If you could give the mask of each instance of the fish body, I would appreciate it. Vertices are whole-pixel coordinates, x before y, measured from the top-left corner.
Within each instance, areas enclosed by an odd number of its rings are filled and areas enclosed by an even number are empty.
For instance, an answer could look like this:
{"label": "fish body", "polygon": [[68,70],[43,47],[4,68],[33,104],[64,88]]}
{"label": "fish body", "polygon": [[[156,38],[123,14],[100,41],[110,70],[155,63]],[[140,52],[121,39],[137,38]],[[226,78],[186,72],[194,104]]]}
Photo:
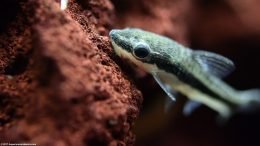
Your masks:
{"label": "fish body", "polygon": [[113,47],[117,55],[130,61],[153,76],[157,82],[172,100],[175,100],[175,91],[179,92],[188,97],[191,101],[184,109],[184,113],[188,114],[200,104],[203,104],[218,112],[223,118],[228,118],[232,113],[238,109],[247,108],[260,103],[260,89],[253,89],[245,91],[238,91],[222,81],[222,78],[231,73],[234,69],[234,63],[230,60],[220,55],[211,52],[203,51],[195,51],[184,46],[169,38],[150,32],[135,28],[127,28],[120,30],[113,30],[110,32],[110,36]]}

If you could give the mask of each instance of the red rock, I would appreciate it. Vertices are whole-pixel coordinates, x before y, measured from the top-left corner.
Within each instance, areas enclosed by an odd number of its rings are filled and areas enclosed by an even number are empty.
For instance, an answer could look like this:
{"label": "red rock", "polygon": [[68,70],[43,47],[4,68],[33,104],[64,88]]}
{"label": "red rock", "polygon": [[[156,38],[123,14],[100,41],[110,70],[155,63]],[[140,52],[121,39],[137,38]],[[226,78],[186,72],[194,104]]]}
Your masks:
{"label": "red rock", "polygon": [[[109,57],[113,52],[108,38],[100,35],[107,35],[111,20],[113,7],[110,2],[101,0],[97,1],[80,2],[70,1],[68,9],[64,11],[59,10],[59,3],[51,0],[39,1],[30,0],[22,2],[14,2],[15,6],[9,6],[14,9],[19,7],[18,11],[13,20],[6,22],[6,29],[1,33],[0,40],[1,44],[0,57],[1,62],[0,71],[0,110],[0,142],[22,142],[35,143],[39,145],[87,145],[91,146],[96,145],[112,145],[118,144],[129,145],[133,144],[134,137],[131,130],[133,124],[133,120],[137,117],[142,99],[141,94],[123,73],[117,64]],[[5,76],[13,76],[12,80],[5,78]],[[127,115],[131,110],[131,116]]]}

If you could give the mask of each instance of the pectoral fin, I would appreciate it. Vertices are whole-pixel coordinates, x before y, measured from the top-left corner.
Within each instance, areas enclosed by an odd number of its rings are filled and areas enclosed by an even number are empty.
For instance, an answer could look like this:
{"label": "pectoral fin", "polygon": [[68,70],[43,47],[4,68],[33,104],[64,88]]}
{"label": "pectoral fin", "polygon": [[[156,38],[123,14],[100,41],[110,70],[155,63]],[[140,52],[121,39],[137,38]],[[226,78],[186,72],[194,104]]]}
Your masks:
{"label": "pectoral fin", "polygon": [[186,117],[187,116],[191,115],[193,111],[200,107],[202,104],[198,102],[192,100],[188,100],[190,101],[187,101],[183,109],[183,113]]}
{"label": "pectoral fin", "polygon": [[170,98],[169,97],[165,97],[164,111],[166,113],[168,113],[172,108],[175,102],[176,101],[174,101]]}
{"label": "pectoral fin", "polygon": [[161,73],[159,76],[159,73],[154,73],[152,74],[154,78],[156,81],[165,92],[170,98],[172,101],[176,101],[176,97],[175,97],[174,93],[176,93],[171,87],[170,85],[164,82],[161,78],[162,78],[161,75],[162,77]]}

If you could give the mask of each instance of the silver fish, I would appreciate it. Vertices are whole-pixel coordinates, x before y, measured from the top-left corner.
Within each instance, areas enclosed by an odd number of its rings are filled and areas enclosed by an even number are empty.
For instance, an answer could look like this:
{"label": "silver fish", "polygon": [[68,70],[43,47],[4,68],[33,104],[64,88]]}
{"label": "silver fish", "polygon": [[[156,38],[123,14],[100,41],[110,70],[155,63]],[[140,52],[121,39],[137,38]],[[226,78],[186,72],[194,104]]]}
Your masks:
{"label": "silver fish", "polygon": [[231,87],[221,80],[224,77],[230,74],[235,68],[234,63],[230,60],[222,56],[215,53],[199,50],[192,50],[184,46],[169,38],[150,32],[135,28],[127,28],[122,30],[116,29],[112,30],[109,35],[115,52],[118,56],[128,59],[142,69],[151,74],[157,82],[172,100],[176,99],[174,94],[176,91],[188,97],[191,101],[187,103],[184,109],[184,114],[189,114],[201,104],[203,104],[218,112],[222,118],[227,118],[240,109],[249,109],[260,103],[260,89],[252,89],[244,91],[239,91]]}

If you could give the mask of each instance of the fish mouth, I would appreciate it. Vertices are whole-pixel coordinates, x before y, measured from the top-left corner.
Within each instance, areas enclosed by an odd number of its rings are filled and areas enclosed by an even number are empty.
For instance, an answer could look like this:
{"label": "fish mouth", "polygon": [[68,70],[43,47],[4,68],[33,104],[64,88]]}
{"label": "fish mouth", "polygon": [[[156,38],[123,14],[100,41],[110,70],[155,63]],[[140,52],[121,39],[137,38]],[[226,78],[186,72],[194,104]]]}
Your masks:
{"label": "fish mouth", "polygon": [[111,43],[113,47],[114,52],[118,55],[116,56],[118,56],[123,59],[126,60],[130,61],[131,59],[130,60],[131,53],[128,52],[121,47],[120,47],[112,38]]}
{"label": "fish mouth", "polygon": [[120,40],[119,30],[118,29],[114,29],[110,31],[109,34],[112,45],[114,49],[119,48],[119,44]]}
{"label": "fish mouth", "polygon": [[[125,37],[120,34],[122,34],[122,30],[118,29],[114,29],[110,31],[109,35],[112,43],[116,44],[116,46],[121,48],[122,49],[127,51],[128,52],[132,52],[131,45],[128,41],[128,40],[124,38]],[[114,44],[113,46],[115,46]]]}
{"label": "fish mouth", "polygon": [[115,40],[111,40],[111,43],[116,54],[120,57],[122,57],[122,53],[121,52],[122,48],[119,47],[114,41]]}
{"label": "fish mouth", "polygon": [[118,29],[112,29],[109,33],[110,38],[114,41],[114,40],[120,36],[118,34],[120,30]]}
{"label": "fish mouth", "polygon": [[127,52],[118,45],[112,40],[111,43],[113,47],[113,49],[117,56],[118,56],[123,59],[130,59],[127,57],[125,57],[129,55],[125,55],[129,53]]}
{"label": "fish mouth", "polygon": [[119,35],[118,34],[119,30],[118,29],[114,29],[110,31],[109,34],[111,42],[112,45],[115,52],[118,56],[122,57],[121,50],[122,49],[117,43],[118,41],[117,40],[119,39]]}

